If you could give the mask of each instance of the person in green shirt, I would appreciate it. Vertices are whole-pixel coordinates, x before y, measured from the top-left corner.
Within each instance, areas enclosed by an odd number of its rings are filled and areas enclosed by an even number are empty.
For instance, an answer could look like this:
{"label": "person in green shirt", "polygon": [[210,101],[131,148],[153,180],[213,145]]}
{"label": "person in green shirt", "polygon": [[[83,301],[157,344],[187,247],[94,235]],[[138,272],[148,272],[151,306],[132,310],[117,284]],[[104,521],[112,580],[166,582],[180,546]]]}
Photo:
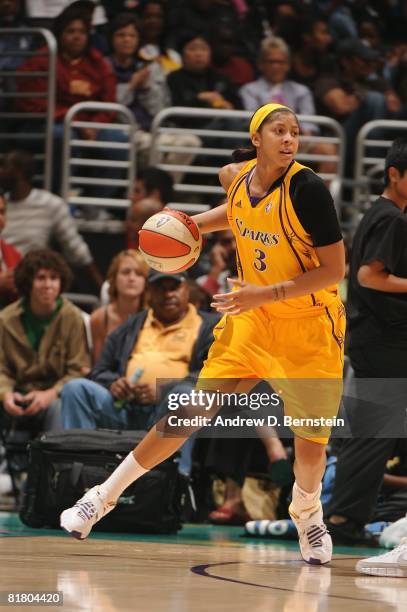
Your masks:
{"label": "person in green shirt", "polygon": [[21,299],[5,308],[0,314],[0,396],[6,416],[18,419],[35,419],[43,430],[59,429],[60,410],[59,403],[59,393],[66,382],[85,373],[90,364],[89,352],[87,344],[83,318],[80,310],[60,294],[68,288],[71,277],[71,273],[66,263],[59,254],[47,249],[40,249],[27,254],[15,269],[15,284]]}

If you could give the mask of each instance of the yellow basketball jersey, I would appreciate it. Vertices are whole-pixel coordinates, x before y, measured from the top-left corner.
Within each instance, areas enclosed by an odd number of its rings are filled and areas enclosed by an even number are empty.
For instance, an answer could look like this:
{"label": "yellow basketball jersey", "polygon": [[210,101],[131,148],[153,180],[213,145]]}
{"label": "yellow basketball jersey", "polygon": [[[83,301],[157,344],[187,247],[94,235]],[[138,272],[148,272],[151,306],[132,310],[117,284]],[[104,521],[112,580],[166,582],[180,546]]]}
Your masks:
{"label": "yellow basketball jersey", "polygon": [[[306,233],[297,216],[289,193],[290,181],[295,174],[306,167],[294,161],[273,190],[258,201],[256,205],[251,204],[249,193],[249,183],[257,162],[254,158],[244,166],[233,181],[228,191],[228,220],[236,239],[239,277],[247,282],[262,286],[269,285],[292,279],[320,265],[310,236]],[[273,315],[281,317],[296,317],[312,315],[318,315],[338,297],[338,286],[334,285],[322,290],[305,296],[267,304],[261,308]]]}

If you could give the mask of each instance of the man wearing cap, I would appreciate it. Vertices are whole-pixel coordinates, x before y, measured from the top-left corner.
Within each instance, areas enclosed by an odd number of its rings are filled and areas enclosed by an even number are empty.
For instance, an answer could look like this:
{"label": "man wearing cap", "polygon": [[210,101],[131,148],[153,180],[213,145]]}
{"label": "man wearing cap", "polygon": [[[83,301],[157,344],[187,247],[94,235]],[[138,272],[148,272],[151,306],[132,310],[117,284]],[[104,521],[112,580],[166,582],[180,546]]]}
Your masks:
{"label": "man wearing cap", "polygon": [[[346,137],[345,174],[351,176],[355,158],[355,146],[357,135],[361,127],[369,121],[387,119],[394,119],[398,117],[401,107],[400,100],[389,84],[382,78],[378,78],[375,72],[375,62],[378,58],[378,52],[364,44],[359,38],[344,40],[338,47],[338,70],[337,74],[322,76],[315,84],[314,93],[320,114],[325,114],[337,120],[344,128]],[[370,137],[376,139],[385,138],[385,132],[380,128],[376,128]]]}
{"label": "man wearing cap", "polygon": [[[160,402],[157,392],[156,381],[162,379],[172,379],[171,390],[186,392],[194,388],[194,384],[213,339],[212,330],[219,316],[198,311],[189,301],[189,291],[185,274],[171,275],[151,270],[149,275],[147,285],[149,308],[131,317],[107,338],[100,357],[88,378],[80,378],[66,385],[62,392],[62,425],[64,429],[83,428],[148,429],[167,411],[167,403],[164,397]],[[133,383],[136,372],[139,378]]]}

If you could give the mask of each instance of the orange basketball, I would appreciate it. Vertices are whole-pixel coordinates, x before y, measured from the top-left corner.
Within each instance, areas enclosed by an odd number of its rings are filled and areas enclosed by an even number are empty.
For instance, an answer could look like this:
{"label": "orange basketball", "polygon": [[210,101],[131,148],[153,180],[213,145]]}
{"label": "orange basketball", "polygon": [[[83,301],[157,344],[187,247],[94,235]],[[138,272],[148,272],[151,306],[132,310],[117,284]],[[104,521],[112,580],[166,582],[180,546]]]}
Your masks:
{"label": "orange basketball", "polygon": [[155,270],[168,273],[175,273],[185,270],[193,265],[197,260],[200,254],[202,246],[202,239],[200,231],[196,223],[187,215],[179,211],[168,209],[162,211],[154,215],[147,220],[139,232],[139,248],[148,265]]}

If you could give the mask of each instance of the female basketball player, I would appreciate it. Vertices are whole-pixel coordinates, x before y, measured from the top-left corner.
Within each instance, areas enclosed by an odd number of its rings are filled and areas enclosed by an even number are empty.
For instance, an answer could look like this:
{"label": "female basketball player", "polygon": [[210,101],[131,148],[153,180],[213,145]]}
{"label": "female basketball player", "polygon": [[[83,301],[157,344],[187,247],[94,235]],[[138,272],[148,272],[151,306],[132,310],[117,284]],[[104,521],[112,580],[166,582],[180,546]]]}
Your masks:
{"label": "female basketball player", "polygon": [[[231,228],[236,238],[239,279],[230,279],[234,289],[229,293],[214,296],[213,307],[225,315],[215,330],[215,339],[200,375],[199,388],[210,388],[210,380],[277,379],[285,394],[285,412],[295,416],[335,416],[339,405],[338,385],[328,390],[319,383],[341,381],[343,364],[344,310],[338,295],[337,283],[343,278],[345,269],[344,248],[332,199],[321,179],[311,170],[293,160],[298,148],[300,127],[295,114],[287,107],[277,104],[266,104],[255,112],[249,124],[253,150],[235,152],[235,162],[220,169],[220,180],[228,195],[228,203],[193,217],[203,233]],[[310,564],[329,563],[332,553],[332,542],[324,524],[320,501],[321,481],[325,466],[325,449],[330,429],[300,424],[295,430],[295,476],[290,513],[298,529],[302,558]],[[113,508],[119,495],[135,480],[176,451],[186,438],[158,437],[154,426],[137,447],[102,485],[93,488],[73,507],[61,513],[61,526],[80,540],[86,537],[95,523]],[[311,382],[295,388],[285,385],[283,380]]]}

